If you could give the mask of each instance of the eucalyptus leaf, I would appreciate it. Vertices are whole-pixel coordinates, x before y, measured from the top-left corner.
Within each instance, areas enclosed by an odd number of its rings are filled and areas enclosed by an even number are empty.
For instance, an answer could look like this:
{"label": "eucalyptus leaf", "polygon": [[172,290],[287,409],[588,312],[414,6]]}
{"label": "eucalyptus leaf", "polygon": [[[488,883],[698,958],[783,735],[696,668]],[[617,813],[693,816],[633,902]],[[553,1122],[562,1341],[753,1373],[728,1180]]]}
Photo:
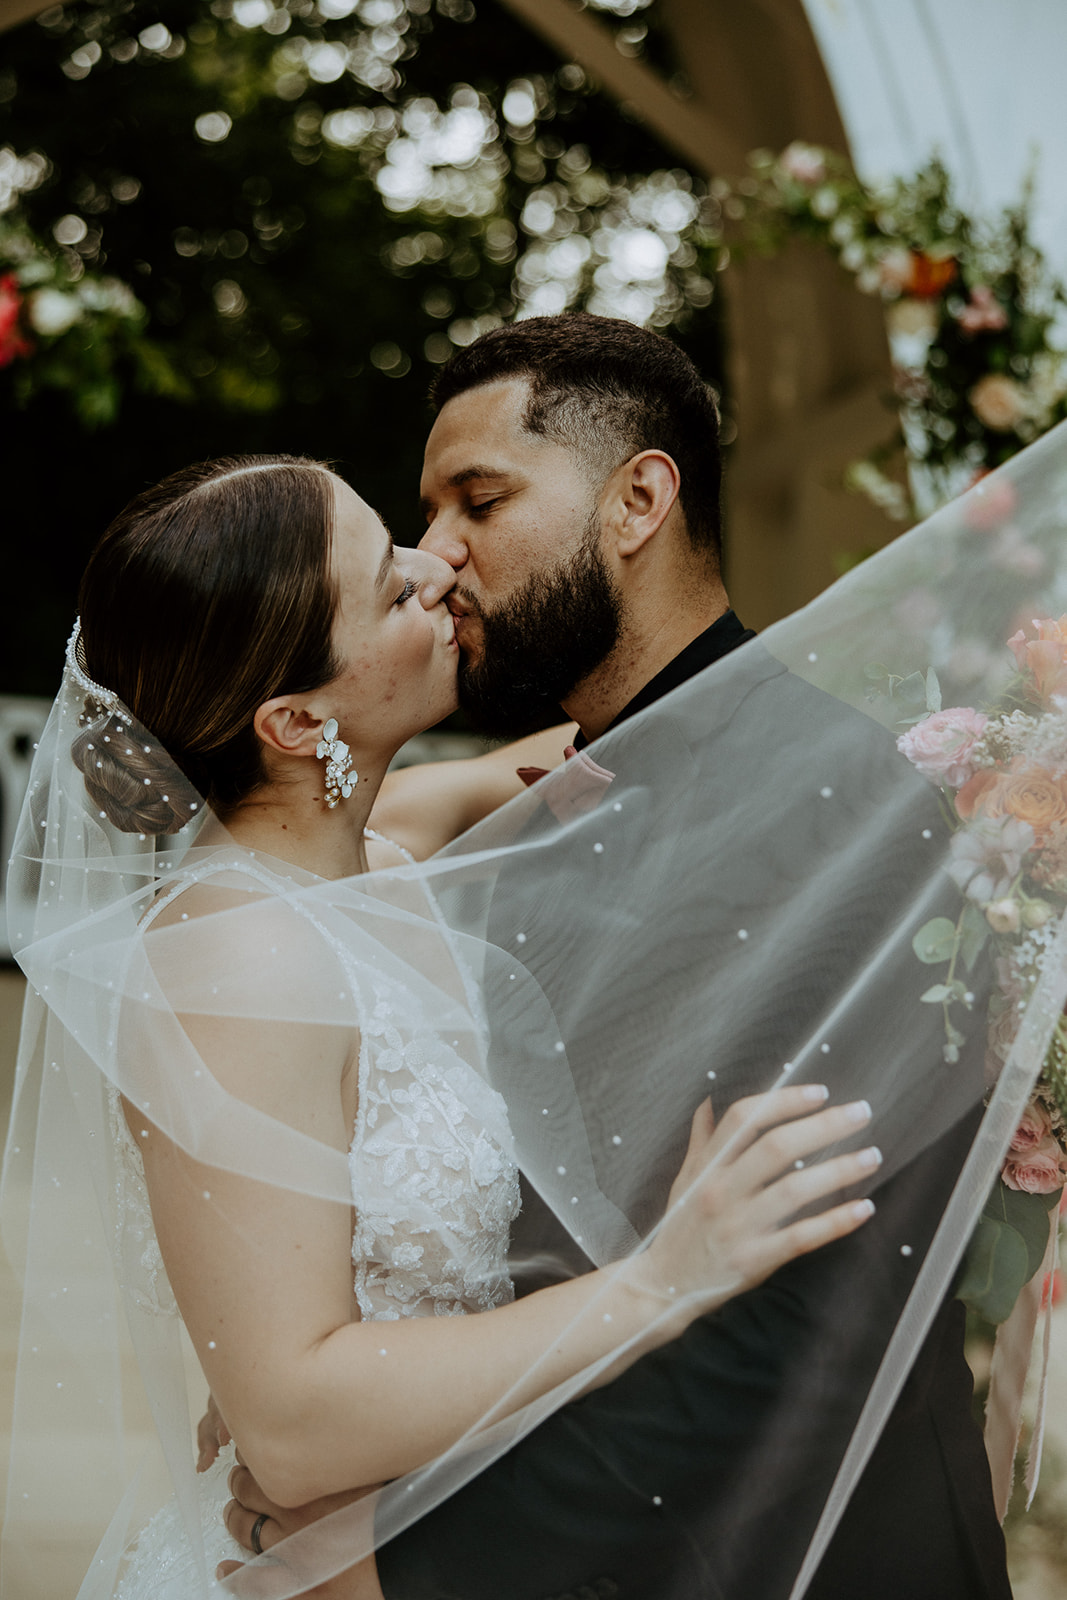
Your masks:
{"label": "eucalyptus leaf", "polygon": [[956,1289],[956,1296],[988,1322],[998,1324],[1008,1319],[1022,1288],[1032,1274],[1029,1268],[1029,1254],[1025,1240],[1013,1226],[983,1214],[973,1235],[966,1255],[962,1274]]}
{"label": "eucalyptus leaf", "polygon": [[1049,1240],[1049,1213],[1058,1204],[1062,1190],[1054,1191],[1050,1194],[1031,1194],[1010,1189],[999,1179],[983,1211],[983,1216],[1006,1223],[1018,1233],[1026,1246],[1028,1257],[1027,1281],[1041,1266]]}
{"label": "eucalyptus leaf", "polygon": [[921,1001],[927,1003],[941,1003],[955,997],[955,985],[935,984],[920,996]]}
{"label": "eucalyptus leaf", "polygon": [[926,923],[913,937],[912,947],[919,960],[925,964],[936,964],[950,960],[956,948],[958,935],[956,924],[946,917],[937,917]]}
{"label": "eucalyptus leaf", "polygon": [[967,972],[971,972],[990,935],[991,930],[985,917],[977,905],[969,901],[965,906],[960,925],[960,956]]}
{"label": "eucalyptus leaf", "polygon": [[933,713],[942,710],[942,694],[937,676],[932,667],[927,670],[925,683],[926,697],[926,705],[929,712]]}

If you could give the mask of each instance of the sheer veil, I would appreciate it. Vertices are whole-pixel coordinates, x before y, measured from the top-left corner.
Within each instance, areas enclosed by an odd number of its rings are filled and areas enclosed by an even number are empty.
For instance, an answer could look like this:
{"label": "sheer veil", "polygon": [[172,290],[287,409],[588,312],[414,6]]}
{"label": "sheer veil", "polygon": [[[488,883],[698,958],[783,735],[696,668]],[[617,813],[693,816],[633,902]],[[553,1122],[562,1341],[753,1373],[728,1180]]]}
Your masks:
{"label": "sheer veil", "polygon": [[[306,1032],[343,1027],[381,1049],[376,1007],[404,1005],[401,1046],[433,1050],[538,1196],[514,1232],[514,1277],[608,1262],[638,1248],[661,1215],[695,1105],[710,1090],[716,1108],[780,1081],[826,1082],[835,1098],[869,1098],[882,1155],[860,1278],[826,1275],[824,1299],[721,1503],[703,1505],[692,1540],[729,1567],[733,1545],[788,1499],[797,1511],[775,1554],[774,1592],[800,1597],[947,1291],[1058,1027],[1067,994],[1067,635],[1051,625],[1067,607],[1067,430],[1060,428],[791,617],[620,726],[429,862],[329,883],[233,846],[154,738],[71,658],[34,763],[9,879],[12,943],[29,983],[3,1184],[4,1243],[22,1277],[24,1298],[5,1541],[4,1600],[47,1594],[47,1548],[60,1535],[85,1543],[84,1600],[113,1594],[129,1538],[166,1493],[176,1496],[191,1545],[204,1551],[190,1437],[204,1397],[143,1216],[134,1205],[118,1094],[204,1164],[350,1207],[346,1158],[285,1124],[255,1080],[198,1044],[197,1019],[221,1017]],[[280,1600],[341,1569],[424,1515],[589,1382],[588,1372],[513,1415],[502,1404],[444,1456],[296,1537],[288,1561],[253,1561],[225,1591]],[[173,832],[119,832],[90,795],[95,748],[118,739],[140,744]],[[1011,953],[984,908],[1015,895],[1019,863],[1044,850],[1047,917],[1019,930],[1029,977],[1005,994]],[[940,709],[973,713],[955,775],[896,746],[908,727],[955,738]],[[1039,772],[1051,798],[1031,814],[996,801],[995,780]],[[984,766],[969,833],[949,817],[937,788]],[[808,1386],[827,1363],[852,1363],[824,1429]],[[192,919],[160,911],[195,883],[214,896]],[[970,943],[946,977],[952,939],[966,912]],[[1005,712],[1010,750],[981,739]],[[144,1394],[123,1383],[131,1347]],[[211,1593],[209,1557],[201,1554],[199,1592]],[[139,1429],[145,1459],[126,1459]]]}

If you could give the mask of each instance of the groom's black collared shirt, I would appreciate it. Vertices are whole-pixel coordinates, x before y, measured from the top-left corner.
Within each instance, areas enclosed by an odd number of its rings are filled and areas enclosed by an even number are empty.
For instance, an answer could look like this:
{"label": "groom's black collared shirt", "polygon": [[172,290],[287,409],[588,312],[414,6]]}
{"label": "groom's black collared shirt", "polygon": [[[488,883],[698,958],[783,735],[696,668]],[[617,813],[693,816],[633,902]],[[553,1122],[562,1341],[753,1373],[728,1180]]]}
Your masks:
{"label": "groom's black collared shirt", "polygon": [[[898,1241],[913,1240],[919,1260],[974,1132],[962,1124],[880,1189],[877,1215],[858,1235],[795,1262],[629,1369],[620,1379],[561,1409],[455,1496],[379,1552],[380,1579],[387,1600],[784,1600],[912,1279]],[[962,1350],[963,1307],[943,1306],[807,1594],[815,1600],[1011,1600],[980,1434],[970,1420],[970,1380]],[[798,794],[811,786],[820,750],[835,753],[843,827],[849,807],[866,819],[882,773],[900,766],[893,744],[874,723],[798,679],[755,644],[730,675],[735,691],[721,707],[714,672],[709,675],[710,710],[720,719],[712,752],[678,802],[734,817],[745,848],[716,861],[716,894],[775,917],[774,839],[750,836],[748,797],[764,778],[767,741],[794,774]],[[911,816],[903,833],[887,831],[853,902],[840,914],[831,896],[814,908],[809,944],[790,946],[746,1038],[736,1041],[738,1079],[776,1059],[778,1016],[791,1011],[818,1018],[861,936],[879,951],[881,922],[864,923],[869,901],[891,907],[919,830]],[[624,722],[753,636],[728,611],[687,647],[614,720]],[[931,1007],[903,1007],[888,954],[884,980],[865,1020],[872,1036],[909,1033],[920,1075],[941,1063],[940,1037],[924,1033]],[[839,841],[821,819],[793,842],[832,864]],[[559,931],[589,961],[580,895],[573,896],[573,925]],[[648,957],[670,962],[686,953],[660,941]],[[746,1504],[743,1488],[757,1473],[760,1506]],[[872,1041],[863,1035],[841,1042],[858,1057]],[[916,779],[915,803],[929,808],[932,792]],[[709,960],[721,954],[709,921]],[[610,1060],[613,1041],[604,1035],[595,1044]],[[617,1019],[624,1029],[627,995],[620,995]],[[642,761],[641,737],[634,736],[632,759]]]}
{"label": "groom's black collared shirt", "polygon": [[[754,631],[744,627],[733,611],[728,609],[663,668],[617,715],[609,725],[609,731],[658,700],[747,641],[756,637]],[[574,741],[574,748],[581,751],[589,741],[580,730]]]}

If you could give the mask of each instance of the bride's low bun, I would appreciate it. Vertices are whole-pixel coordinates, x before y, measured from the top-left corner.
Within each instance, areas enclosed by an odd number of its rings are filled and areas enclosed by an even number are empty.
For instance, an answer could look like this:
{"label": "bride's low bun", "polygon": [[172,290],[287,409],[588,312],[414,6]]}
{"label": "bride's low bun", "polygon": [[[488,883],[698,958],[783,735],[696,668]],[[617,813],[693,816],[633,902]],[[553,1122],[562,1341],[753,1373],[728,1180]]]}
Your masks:
{"label": "bride's low bun", "polygon": [[186,824],[199,808],[199,794],[161,749],[145,744],[130,727],[113,716],[104,724],[96,723],[76,736],[72,744],[72,756],[84,779],[87,793],[102,815],[121,832],[154,835],[175,833]]}

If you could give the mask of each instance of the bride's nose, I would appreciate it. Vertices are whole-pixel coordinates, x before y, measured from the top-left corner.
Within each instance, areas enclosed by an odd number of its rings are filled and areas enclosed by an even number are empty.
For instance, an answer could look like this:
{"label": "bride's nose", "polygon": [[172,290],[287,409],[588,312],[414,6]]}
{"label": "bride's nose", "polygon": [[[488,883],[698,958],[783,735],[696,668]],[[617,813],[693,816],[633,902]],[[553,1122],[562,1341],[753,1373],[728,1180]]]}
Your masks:
{"label": "bride's nose", "polygon": [[441,602],[445,595],[454,587],[456,579],[455,572],[448,562],[430,552],[416,549],[411,552],[411,576],[418,586],[418,598],[425,609],[429,610]]}

